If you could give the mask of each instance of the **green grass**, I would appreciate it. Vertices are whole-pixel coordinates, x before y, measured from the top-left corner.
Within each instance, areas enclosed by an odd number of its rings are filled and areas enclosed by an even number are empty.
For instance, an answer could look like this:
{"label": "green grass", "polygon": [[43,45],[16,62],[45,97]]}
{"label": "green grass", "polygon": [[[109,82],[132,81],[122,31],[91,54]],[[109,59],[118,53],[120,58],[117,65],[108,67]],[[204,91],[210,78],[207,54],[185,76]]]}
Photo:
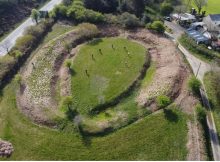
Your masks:
{"label": "green grass", "polygon": [[113,128],[113,130],[116,130],[122,127],[134,122],[139,119],[152,113],[145,107],[138,106],[136,99],[140,92],[140,90],[149,86],[153,79],[156,69],[156,64],[152,62],[146,73],[146,75],[142,81],[141,80],[140,86],[138,86],[133,90],[129,96],[121,100],[120,103],[113,107],[109,107],[106,111],[100,113],[94,116],[85,118],[85,119],[82,125],[84,130],[91,133],[101,133],[104,131],[103,127],[99,127],[100,123],[108,123],[107,129],[108,128]]}
{"label": "green grass", "polygon": [[44,44],[49,42],[51,40],[65,33],[74,29],[76,27],[74,26],[66,25],[58,23],[56,23],[52,28],[51,33],[50,31],[46,37],[45,37],[43,42]]}
{"label": "green grass", "polygon": [[33,124],[20,113],[16,107],[15,92],[16,87],[14,83],[10,83],[4,90],[2,99],[0,103],[0,138],[11,141],[15,149],[14,154],[7,160],[185,160],[187,153],[186,147],[187,137],[187,132],[186,117],[183,113],[176,109],[171,110],[151,115],[129,126],[107,136],[90,138],[86,136],[82,137],[76,133],[70,134],[56,131],[42,127],[39,127]]}
{"label": "green grass", "polygon": [[[220,4],[220,0],[208,0],[208,1],[207,5],[203,7],[202,11],[206,11],[206,15],[211,14],[220,14],[220,9],[219,8]],[[193,2],[189,8],[193,8],[192,7],[196,8],[196,6],[194,4]],[[186,3],[186,0],[182,0],[185,1]]]}
{"label": "green grass", "polygon": [[[83,46],[79,51],[73,62],[73,68],[75,72],[72,78],[72,92],[74,99],[75,104],[77,108],[80,113],[84,114],[88,113],[91,109],[100,104],[110,101],[116,97],[121,93],[126,90],[129,85],[136,79],[145,61],[146,53],[146,49],[142,46],[134,42],[125,39],[119,38],[109,38],[105,39],[101,39],[94,43],[94,42]],[[125,46],[130,53],[130,57],[124,48]],[[89,71],[87,77],[85,70]],[[111,48],[113,43],[115,50]],[[102,53],[98,52],[101,48]],[[94,60],[92,57],[93,54]]]}
{"label": "green grass", "polygon": [[220,138],[220,98],[219,100],[220,89],[219,78],[217,81],[217,74],[212,72],[210,72],[206,74],[204,78],[205,88],[206,88],[208,97],[213,111],[213,114],[214,118],[218,133],[218,134]]}

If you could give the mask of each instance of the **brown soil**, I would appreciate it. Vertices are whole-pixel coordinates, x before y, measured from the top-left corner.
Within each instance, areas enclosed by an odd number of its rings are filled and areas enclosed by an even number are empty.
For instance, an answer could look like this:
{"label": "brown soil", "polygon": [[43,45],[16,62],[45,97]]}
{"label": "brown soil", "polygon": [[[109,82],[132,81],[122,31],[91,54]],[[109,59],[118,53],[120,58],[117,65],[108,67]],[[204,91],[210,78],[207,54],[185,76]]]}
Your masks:
{"label": "brown soil", "polygon": [[141,90],[139,96],[137,97],[137,101],[141,106],[145,106],[150,107],[151,111],[156,111],[157,108],[154,102],[156,97],[160,94],[164,94],[170,96],[173,100],[179,95],[182,88],[183,82],[189,74],[188,68],[184,64],[180,54],[177,50],[175,44],[171,41],[163,37],[153,34],[146,30],[141,29],[133,33],[127,34],[128,38],[133,39],[140,42],[147,47],[153,62],[156,63],[156,71],[153,80],[151,84],[145,88]]}

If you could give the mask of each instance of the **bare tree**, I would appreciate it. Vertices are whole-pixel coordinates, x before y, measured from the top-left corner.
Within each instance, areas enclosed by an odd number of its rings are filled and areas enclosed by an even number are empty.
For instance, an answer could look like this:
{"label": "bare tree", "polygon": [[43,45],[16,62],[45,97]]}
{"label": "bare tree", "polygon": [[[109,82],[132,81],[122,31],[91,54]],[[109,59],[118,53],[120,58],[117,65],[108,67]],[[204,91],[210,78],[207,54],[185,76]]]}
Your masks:
{"label": "bare tree", "polygon": [[207,0],[193,0],[193,2],[197,8],[198,10],[198,14],[200,14],[203,7],[207,5]]}

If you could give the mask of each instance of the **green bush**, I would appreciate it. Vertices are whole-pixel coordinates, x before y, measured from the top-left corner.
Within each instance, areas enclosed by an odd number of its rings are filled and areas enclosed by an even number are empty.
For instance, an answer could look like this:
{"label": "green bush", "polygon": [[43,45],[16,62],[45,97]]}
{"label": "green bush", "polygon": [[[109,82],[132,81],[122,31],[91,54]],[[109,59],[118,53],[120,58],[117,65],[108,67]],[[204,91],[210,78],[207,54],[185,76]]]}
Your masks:
{"label": "green bush", "polygon": [[93,38],[93,37],[98,35],[99,33],[99,31],[96,25],[88,23],[83,23],[78,25],[79,32],[79,36],[82,37]]}
{"label": "green bush", "polygon": [[64,63],[65,67],[67,67],[69,70],[71,68],[72,64],[72,60],[71,59],[67,59],[67,61],[66,59]]}
{"label": "green bush", "polygon": [[67,11],[67,16],[74,19],[75,21],[80,22],[87,22],[96,23],[104,21],[104,17],[101,13],[88,9],[87,9],[82,6],[78,5],[74,5],[70,7]]}
{"label": "green bush", "polygon": [[73,97],[71,96],[65,96],[67,97],[63,97],[60,103],[60,110],[64,112],[66,112],[70,110],[71,108],[72,110],[73,104]]}
{"label": "green bush", "polygon": [[25,35],[21,37],[20,37],[16,40],[15,49],[17,49],[21,51],[24,51],[25,49],[30,47],[34,40],[35,39],[34,36],[30,35],[31,34],[27,34]]}
{"label": "green bush", "polygon": [[159,33],[164,33],[165,29],[165,28],[164,24],[160,21],[154,21],[153,23],[148,26],[148,28],[153,30]]}
{"label": "green bush", "polygon": [[203,108],[201,104],[197,104],[195,108],[196,110],[197,116],[197,120],[201,122],[203,122],[206,118],[206,111],[204,107]]}
{"label": "green bush", "polygon": [[183,34],[180,38],[179,40],[181,44],[185,47],[190,51],[193,53],[200,55],[205,58],[210,60],[215,59],[215,58],[220,59],[220,53],[213,50],[208,50],[206,46],[201,44],[199,45],[192,39],[185,34]]}
{"label": "green bush", "polygon": [[15,75],[15,79],[14,77],[16,83],[19,84],[21,84],[22,80],[22,76],[19,74]]}
{"label": "green bush", "polygon": [[188,84],[188,86],[191,91],[196,95],[199,95],[200,93],[201,82],[194,76],[193,76],[189,79]]}
{"label": "green bush", "polygon": [[171,102],[171,100],[168,96],[162,95],[161,95],[157,97],[156,100],[157,106],[160,108],[164,108],[168,106]]}

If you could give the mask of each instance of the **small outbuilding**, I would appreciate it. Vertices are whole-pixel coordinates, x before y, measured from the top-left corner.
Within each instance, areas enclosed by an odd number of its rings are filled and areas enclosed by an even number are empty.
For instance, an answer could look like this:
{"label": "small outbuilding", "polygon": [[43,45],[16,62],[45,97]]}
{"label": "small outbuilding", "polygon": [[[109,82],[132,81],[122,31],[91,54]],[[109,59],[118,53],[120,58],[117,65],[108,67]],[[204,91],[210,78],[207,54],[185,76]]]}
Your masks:
{"label": "small outbuilding", "polygon": [[198,31],[194,30],[188,30],[190,31],[186,31],[187,35],[196,41],[197,44],[201,44],[201,43],[205,44],[209,44],[210,43],[210,39],[208,38]]}

